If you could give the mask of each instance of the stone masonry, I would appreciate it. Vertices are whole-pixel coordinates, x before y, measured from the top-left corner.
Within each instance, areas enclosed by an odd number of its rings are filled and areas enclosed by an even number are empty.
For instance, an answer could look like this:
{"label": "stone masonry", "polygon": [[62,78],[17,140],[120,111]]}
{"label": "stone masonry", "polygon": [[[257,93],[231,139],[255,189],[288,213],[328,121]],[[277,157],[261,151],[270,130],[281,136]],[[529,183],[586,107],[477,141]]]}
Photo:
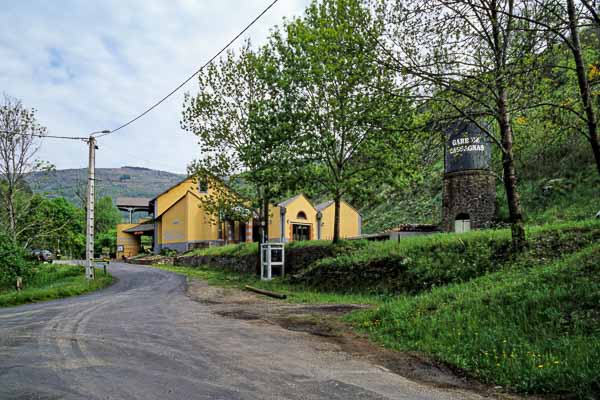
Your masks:
{"label": "stone masonry", "polygon": [[449,232],[454,231],[454,221],[459,214],[467,214],[471,222],[471,229],[479,229],[489,227],[495,215],[495,178],[489,171],[483,170],[468,170],[466,171],[454,172],[445,174],[444,179],[443,196],[442,229]]}

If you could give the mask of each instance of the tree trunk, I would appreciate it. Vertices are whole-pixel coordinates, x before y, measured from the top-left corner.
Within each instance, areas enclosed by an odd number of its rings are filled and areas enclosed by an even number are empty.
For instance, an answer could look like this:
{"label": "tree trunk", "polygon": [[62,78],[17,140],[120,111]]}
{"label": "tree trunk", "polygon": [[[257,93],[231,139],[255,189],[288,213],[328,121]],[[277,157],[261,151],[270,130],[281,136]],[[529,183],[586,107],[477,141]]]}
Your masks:
{"label": "tree trunk", "polygon": [[266,195],[263,198],[260,214],[259,212],[259,233],[258,250],[258,254],[256,266],[256,275],[260,277],[261,271],[262,244],[269,241],[269,230],[268,226],[269,222],[269,200]]}
{"label": "tree trunk", "polygon": [[7,194],[6,198],[7,202],[7,208],[9,220],[9,233],[10,237],[15,244],[17,241],[16,227],[17,223],[16,218],[16,212],[14,202],[14,191],[12,187],[12,183],[9,182],[7,190]]}
{"label": "tree trunk", "polygon": [[598,137],[596,116],[592,101],[591,92],[581,48],[577,27],[578,23],[574,0],[567,0],[568,14],[572,45],[571,48],[575,61],[580,95],[586,114],[588,133],[588,139],[591,145],[595,160],[598,173],[600,174],[600,146]]}
{"label": "tree trunk", "polygon": [[524,248],[526,244],[526,239],[520,202],[520,197],[518,192],[516,171],[513,150],[513,134],[506,105],[507,101],[506,90],[502,89],[498,100],[499,122],[503,148],[503,170],[504,176],[503,180],[508,204],[512,238],[512,247],[515,252],[521,252]]}
{"label": "tree trunk", "polygon": [[265,242],[268,242],[269,240],[269,198],[265,197],[263,200],[263,213],[264,230],[263,229],[264,234],[264,238]]}
{"label": "tree trunk", "polygon": [[333,239],[333,243],[338,243],[340,240],[340,213],[341,197],[337,194],[334,199],[334,205],[335,209],[334,214],[334,226]]}

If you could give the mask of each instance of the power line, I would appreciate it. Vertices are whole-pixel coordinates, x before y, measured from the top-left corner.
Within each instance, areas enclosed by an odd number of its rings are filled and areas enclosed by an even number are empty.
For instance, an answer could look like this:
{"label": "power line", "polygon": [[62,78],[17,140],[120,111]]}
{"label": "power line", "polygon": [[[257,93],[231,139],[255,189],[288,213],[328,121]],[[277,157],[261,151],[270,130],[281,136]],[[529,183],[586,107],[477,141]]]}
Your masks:
{"label": "power line", "polygon": [[[62,139],[81,140],[87,140],[90,138],[81,137],[61,136],[50,135],[34,134],[22,133],[21,136],[29,136],[43,138],[51,138]],[[1,133],[15,134],[11,131],[0,130]]]}
{"label": "power line", "polygon": [[44,135],[30,134],[30,136],[38,137],[43,138],[48,138],[65,139],[78,140],[82,140],[86,141],[90,139],[89,138],[81,137],[74,137],[64,136]]}
{"label": "power line", "polygon": [[231,40],[217,53],[183,82],[153,105],[140,114],[117,128],[105,133],[95,136],[98,138],[114,133],[130,125],[150,112],[170,97],[190,81],[217,58],[240,37],[249,29],[264,15],[280,0],[273,0],[270,4],[241,31]]}

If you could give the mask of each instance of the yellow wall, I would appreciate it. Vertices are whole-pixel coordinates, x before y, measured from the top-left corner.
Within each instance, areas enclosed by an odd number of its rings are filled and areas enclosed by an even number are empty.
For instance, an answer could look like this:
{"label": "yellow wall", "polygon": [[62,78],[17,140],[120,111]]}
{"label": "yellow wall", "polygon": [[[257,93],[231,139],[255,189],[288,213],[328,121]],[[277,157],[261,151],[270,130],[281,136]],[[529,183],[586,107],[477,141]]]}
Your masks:
{"label": "yellow wall", "polygon": [[131,257],[139,254],[141,246],[140,237],[123,231],[139,225],[140,224],[118,224],[116,228],[117,234],[117,250],[121,246],[123,246],[123,251],[117,251],[116,255],[117,259],[122,259],[124,255],[126,257]]}
{"label": "yellow wall", "polygon": [[[202,206],[201,198],[219,193],[212,185],[221,183],[214,180],[209,187],[207,193],[199,192],[197,183],[193,178],[189,178],[156,198],[156,215],[159,225],[157,240],[158,244],[166,244],[190,242],[211,241],[219,240],[219,230],[217,218],[208,214]],[[239,223],[235,223],[234,232],[234,240],[239,240]],[[227,238],[228,225],[223,224],[224,238]]]}
{"label": "yellow wall", "polygon": [[189,190],[198,190],[198,186],[192,178],[188,178],[166,192],[160,195],[156,199],[156,212],[155,217],[160,216],[176,202]]}
{"label": "yellow wall", "polygon": [[199,198],[195,195],[188,192],[187,196],[188,202],[188,241],[195,241],[218,240],[218,227],[216,219],[206,213]]}
{"label": "yellow wall", "polygon": [[161,230],[161,244],[179,243],[188,241],[187,228],[188,215],[187,204],[187,196],[184,196],[161,216],[162,227]]}
{"label": "yellow wall", "polygon": [[[349,238],[358,236],[361,233],[360,228],[360,217],[359,213],[343,200],[340,204],[340,238]],[[333,238],[334,226],[335,206],[333,203],[322,211],[321,230],[321,239],[326,240],[330,240]]]}
{"label": "yellow wall", "polygon": [[[284,231],[284,238],[289,241],[293,240],[292,229],[292,224],[301,224],[310,226],[310,239],[316,239],[316,210],[305,196],[301,195],[294,199],[291,203],[287,204],[286,209]],[[278,240],[281,236],[281,221],[280,206],[270,206],[269,233],[269,240]],[[306,220],[298,219],[297,216],[300,211],[303,211],[306,215]]]}
{"label": "yellow wall", "polygon": [[[310,240],[316,239],[316,210],[304,195],[298,197],[292,202],[286,206],[286,213],[285,236],[289,241],[293,240],[292,231],[292,224],[297,224],[310,225]],[[297,216],[300,211],[302,211],[306,214],[307,220],[298,219]]]}
{"label": "yellow wall", "polygon": [[269,205],[269,230],[268,234],[269,236],[269,240],[276,240],[280,239],[281,231],[281,225],[280,221],[281,221],[280,206]]}

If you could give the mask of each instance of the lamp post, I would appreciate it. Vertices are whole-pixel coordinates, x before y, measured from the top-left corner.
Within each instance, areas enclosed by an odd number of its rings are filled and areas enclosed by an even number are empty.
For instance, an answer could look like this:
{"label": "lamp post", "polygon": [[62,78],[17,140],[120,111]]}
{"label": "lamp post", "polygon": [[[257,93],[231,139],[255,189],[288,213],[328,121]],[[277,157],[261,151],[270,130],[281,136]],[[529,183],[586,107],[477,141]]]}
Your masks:
{"label": "lamp post", "polygon": [[107,134],[111,132],[107,130],[92,132],[87,140],[89,147],[88,172],[87,199],[86,238],[86,261],[85,268],[86,277],[89,281],[94,279],[94,268],[93,264],[94,252],[94,215],[95,193],[95,151],[97,148],[95,134]]}

